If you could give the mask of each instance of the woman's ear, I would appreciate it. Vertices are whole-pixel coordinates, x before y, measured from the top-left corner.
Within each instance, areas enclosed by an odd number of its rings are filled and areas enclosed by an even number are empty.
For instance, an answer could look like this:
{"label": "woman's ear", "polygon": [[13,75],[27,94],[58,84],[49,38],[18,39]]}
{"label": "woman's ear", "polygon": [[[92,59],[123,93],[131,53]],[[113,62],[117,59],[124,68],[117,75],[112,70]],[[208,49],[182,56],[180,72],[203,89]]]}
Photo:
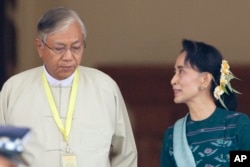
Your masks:
{"label": "woman's ear", "polygon": [[199,86],[203,89],[208,87],[212,81],[213,77],[211,73],[205,72],[202,73],[202,77],[201,86]]}

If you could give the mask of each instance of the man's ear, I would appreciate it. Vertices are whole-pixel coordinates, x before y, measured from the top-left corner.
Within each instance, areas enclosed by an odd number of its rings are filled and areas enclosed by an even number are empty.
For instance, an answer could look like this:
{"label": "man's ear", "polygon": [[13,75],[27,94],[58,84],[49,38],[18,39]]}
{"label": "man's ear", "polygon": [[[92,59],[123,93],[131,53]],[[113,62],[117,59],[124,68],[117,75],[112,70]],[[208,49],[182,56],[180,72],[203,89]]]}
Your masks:
{"label": "man's ear", "polygon": [[35,41],[35,43],[37,50],[38,53],[40,58],[42,57],[42,53],[43,45],[42,41],[40,39],[36,38]]}

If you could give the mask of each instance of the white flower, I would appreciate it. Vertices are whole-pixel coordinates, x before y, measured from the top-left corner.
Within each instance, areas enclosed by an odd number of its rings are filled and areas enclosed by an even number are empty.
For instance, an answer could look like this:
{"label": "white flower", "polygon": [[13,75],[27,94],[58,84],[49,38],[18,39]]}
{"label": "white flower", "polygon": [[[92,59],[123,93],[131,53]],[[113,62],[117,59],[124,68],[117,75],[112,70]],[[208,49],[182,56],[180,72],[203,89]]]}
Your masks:
{"label": "white flower", "polygon": [[220,80],[220,85],[224,87],[226,87],[224,86],[228,84],[228,82],[227,77],[225,75],[221,75]]}
{"label": "white flower", "polygon": [[226,60],[222,60],[221,69],[221,73],[225,75],[231,74],[230,73],[230,67],[227,61]]}
{"label": "white flower", "polygon": [[241,93],[237,91],[232,88],[230,83],[231,79],[235,79],[233,78],[239,79],[235,77],[230,70],[230,67],[227,61],[226,60],[222,60],[220,72],[221,72],[220,80],[220,84],[214,89],[214,97],[218,100],[219,100],[223,107],[225,107],[227,109],[226,105],[224,103],[223,98],[222,100],[221,96],[223,93],[227,93],[228,95],[228,91],[226,90],[232,91],[230,92]]}
{"label": "white flower", "polygon": [[214,91],[214,97],[217,99],[221,98],[220,97],[224,92],[224,90],[219,86],[217,86]]}

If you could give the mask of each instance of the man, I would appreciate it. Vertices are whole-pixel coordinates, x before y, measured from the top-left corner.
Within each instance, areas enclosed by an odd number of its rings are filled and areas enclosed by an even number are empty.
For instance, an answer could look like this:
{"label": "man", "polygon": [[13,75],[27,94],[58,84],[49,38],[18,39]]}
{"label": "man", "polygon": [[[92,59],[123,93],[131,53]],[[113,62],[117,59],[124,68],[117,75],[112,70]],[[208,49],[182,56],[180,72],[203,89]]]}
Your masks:
{"label": "man", "polygon": [[[1,114],[0,123],[7,125],[23,126],[28,127],[32,130],[24,145],[24,151],[21,156],[31,167],[126,167],[137,167],[137,153],[134,139],[125,104],[119,89],[115,82],[107,75],[95,69],[80,66],[81,61],[85,47],[86,31],[84,24],[76,13],[69,9],[63,7],[59,7],[50,10],[45,13],[40,20],[37,27],[38,32],[38,36],[36,40],[36,45],[40,58],[45,62],[43,66],[28,70],[12,77],[4,84],[1,94],[0,101],[0,112]],[[26,166],[21,164],[18,166]]]}

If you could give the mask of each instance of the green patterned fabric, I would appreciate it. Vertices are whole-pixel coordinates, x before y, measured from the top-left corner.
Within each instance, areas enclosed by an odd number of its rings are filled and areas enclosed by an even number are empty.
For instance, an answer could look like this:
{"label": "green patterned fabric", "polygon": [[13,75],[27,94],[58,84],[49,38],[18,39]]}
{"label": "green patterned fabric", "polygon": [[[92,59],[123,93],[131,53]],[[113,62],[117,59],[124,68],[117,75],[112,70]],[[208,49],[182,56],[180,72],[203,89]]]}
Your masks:
{"label": "green patterned fabric", "polygon": [[[213,114],[208,118],[204,120],[200,121],[192,121],[188,116],[186,125],[187,139],[188,143],[191,150],[193,154],[195,161],[197,167],[212,167],[229,166],[229,154],[230,150],[250,150],[250,122],[249,117],[245,114],[239,112],[235,112],[221,109],[217,108]],[[177,166],[175,159],[173,155],[173,127],[169,127],[167,131],[165,132],[163,142],[161,158],[161,167],[173,167]]]}

